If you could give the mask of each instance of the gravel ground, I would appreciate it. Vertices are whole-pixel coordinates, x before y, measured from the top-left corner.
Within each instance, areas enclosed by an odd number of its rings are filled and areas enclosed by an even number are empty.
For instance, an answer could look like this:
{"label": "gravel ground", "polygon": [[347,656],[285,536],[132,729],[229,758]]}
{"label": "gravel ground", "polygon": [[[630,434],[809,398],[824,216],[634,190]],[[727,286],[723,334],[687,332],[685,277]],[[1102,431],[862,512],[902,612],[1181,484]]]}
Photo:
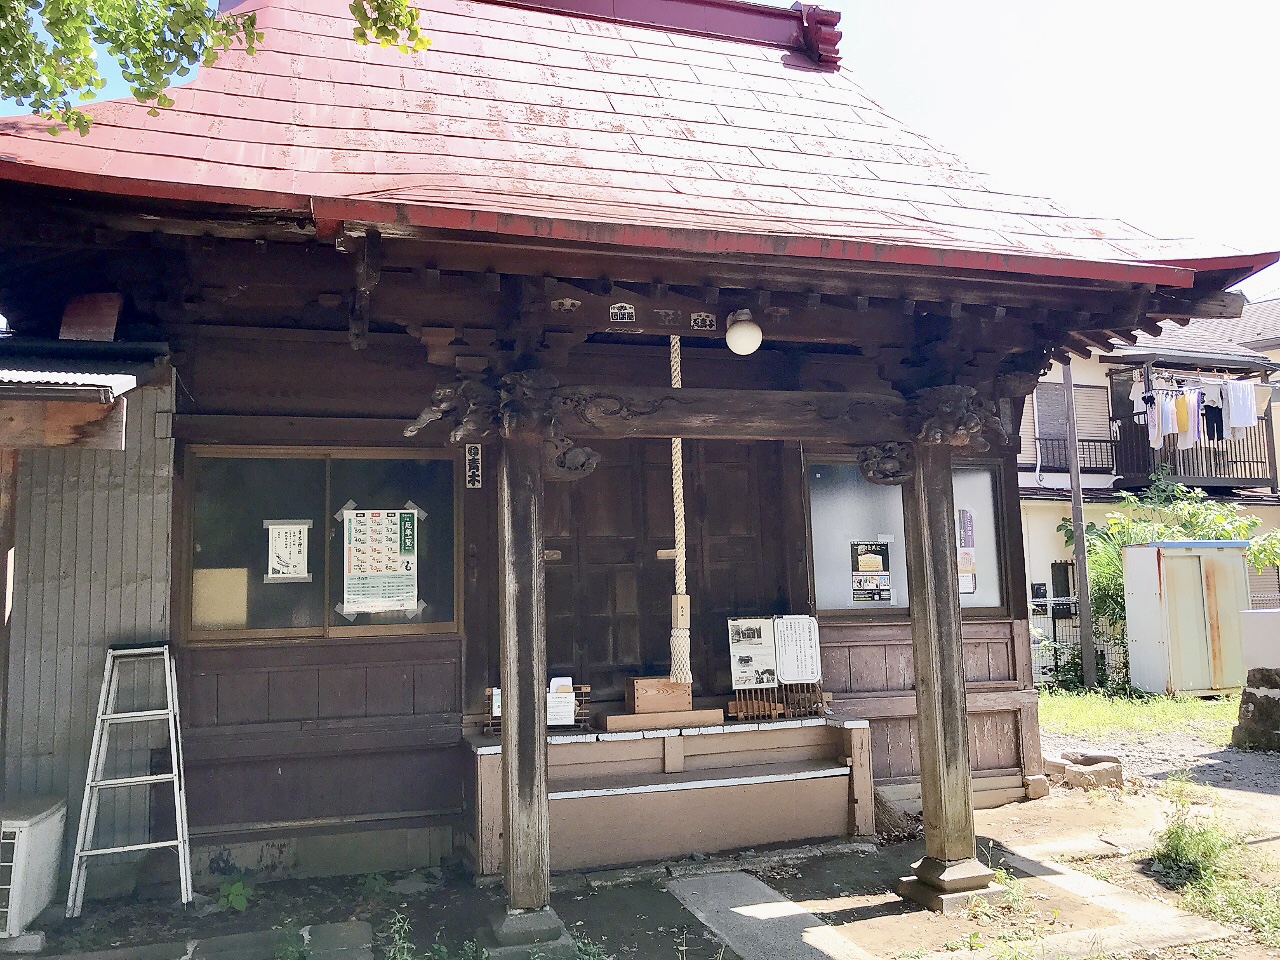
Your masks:
{"label": "gravel ground", "polygon": [[[1183,733],[1165,733],[1157,735],[1091,740],[1056,734],[1042,733],[1043,752],[1047,756],[1059,756],[1066,750],[1088,750],[1114,754],[1122,759],[1126,776],[1139,775],[1159,779],[1177,771],[1190,771],[1196,781],[1207,785],[1280,797],[1280,753],[1243,751],[1211,744]],[[1280,829],[1280,806],[1276,825]]]}

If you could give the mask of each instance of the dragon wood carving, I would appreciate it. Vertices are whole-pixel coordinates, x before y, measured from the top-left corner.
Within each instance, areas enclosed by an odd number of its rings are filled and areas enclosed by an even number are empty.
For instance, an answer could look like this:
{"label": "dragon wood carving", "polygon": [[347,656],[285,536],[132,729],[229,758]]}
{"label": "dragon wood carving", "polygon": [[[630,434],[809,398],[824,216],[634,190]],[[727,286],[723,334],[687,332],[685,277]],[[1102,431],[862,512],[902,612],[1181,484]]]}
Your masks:
{"label": "dragon wood carving", "polygon": [[906,442],[892,441],[858,448],[858,463],[863,476],[871,483],[879,485],[899,485],[909,480],[914,470],[915,460],[912,445]]}
{"label": "dragon wood carving", "polygon": [[554,395],[558,382],[554,375],[540,370],[514,372],[502,377],[471,376],[439,387],[433,392],[430,403],[413,423],[404,429],[404,436],[412,437],[429,424],[444,420],[455,423],[449,437],[451,443],[478,442],[498,435],[509,436],[516,430],[533,430],[543,437],[544,477],[549,480],[575,480],[589,475],[601,459],[598,452],[576,444],[563,434]]}
{"label": "dragon wood carving", "polygon": [[990,449],[990,445],[983,436],[985,430],[1007,441],[1008,435],[997,413],[995,402],[980,396],[975,388],[960,384],[951,384],[919,390],[914,397],[920,425],[916,435],[919,442],[927,444],[945,444],[980,453]]}

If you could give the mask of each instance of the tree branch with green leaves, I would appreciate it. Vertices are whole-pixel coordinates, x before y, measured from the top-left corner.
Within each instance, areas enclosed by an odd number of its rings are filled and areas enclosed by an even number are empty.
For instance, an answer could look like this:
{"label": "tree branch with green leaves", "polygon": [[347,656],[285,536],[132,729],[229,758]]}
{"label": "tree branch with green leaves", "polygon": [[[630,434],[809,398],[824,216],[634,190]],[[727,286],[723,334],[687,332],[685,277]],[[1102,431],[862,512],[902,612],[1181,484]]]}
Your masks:
{"label": "tree branch with green leaves", "polygon": [[[223,52],[239,48],[252,55],[264,38],[254,13],[220,15],[203,0],[0,0],[0,97],[10,98],[50,122],[50,134],[69,127],[84,135],[93,121],[79,105],[94,98],[106,84],[98,65],[102,53],[119,63],[122,77],[138,102],[151,105],[151,115],[175,102],[166,92],[170,85],[200,66],[211,66]],[[422,34],[418,11],[405,0],[354,0],[349,8],[354,19],[353,38],[358,43],[394,47],[403,53],[425,50],[431,41]]]}
{"label": "tree branch with green leaves", "polygon": [[[1155,474],[1148,488],[1137,495],[1127,492],[1120,493],[1120,509],[1107,514],[1105,525],[1090,523],[1085,528],[1086,553],[1091,611],[1095,619],[1104,621],[1116,629],[1125,623],[1123,548],[1128,545],[1165,541],[1220,540],[1248,541],[1246,561],[1260,572],[1267,567],[1280,565],[1280,529],[1256,534],[1263,522],[1261,518],[1247,513],[1237,504],[1211,500],[1204,490],[1172,482],[1163,474]],[[1059,526],[1068,547],[1074,546],[1070,520],[1065,518]]]}

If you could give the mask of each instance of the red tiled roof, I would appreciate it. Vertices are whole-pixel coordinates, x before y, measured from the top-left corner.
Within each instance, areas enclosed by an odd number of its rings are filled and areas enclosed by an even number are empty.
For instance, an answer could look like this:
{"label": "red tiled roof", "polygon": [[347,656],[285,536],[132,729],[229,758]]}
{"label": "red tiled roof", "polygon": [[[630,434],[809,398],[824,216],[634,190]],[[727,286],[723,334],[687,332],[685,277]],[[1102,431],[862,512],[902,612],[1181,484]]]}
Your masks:
{"label": "red tiled roof", "polygon": [[1119,221],[1073,217],[1050,201],[1001,191],[954,156],[887,115],[844,71],[819,70],[805,55],[768,45],[470,0],[424,0],[422,17],[433,48],[413,56],[353,42],[346,0],[248,0],[237,11],[257,10],[266,39],[256,57],[232,52],[172,93],[177,104],[154,118],[132,100],[95,104],[90,134],[50,137],[34,118],[0,120],[0,178],[122,194],[307,211],[319,220],[355,219],[695,251],[813,256],[1189,286],[1198,256],[1230,254],[1161,240]]}

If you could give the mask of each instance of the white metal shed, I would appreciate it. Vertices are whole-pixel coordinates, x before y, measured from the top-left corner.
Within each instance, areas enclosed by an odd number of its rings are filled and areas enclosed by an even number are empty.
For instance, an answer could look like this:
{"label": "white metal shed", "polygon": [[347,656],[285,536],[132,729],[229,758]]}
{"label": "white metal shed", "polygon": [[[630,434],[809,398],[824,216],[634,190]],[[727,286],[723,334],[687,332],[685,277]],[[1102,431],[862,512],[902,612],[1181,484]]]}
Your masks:
{"label": "white metal shed", "polygon": [[1126,546],[1123,551],[1124,578],[1131,681],[1136,688],[1153,693],[1218,694],[1240,689],[1245,681],[1242,648],[1241,612],[1251,607],[1245,558],[1248,541],[1173,541]]}

